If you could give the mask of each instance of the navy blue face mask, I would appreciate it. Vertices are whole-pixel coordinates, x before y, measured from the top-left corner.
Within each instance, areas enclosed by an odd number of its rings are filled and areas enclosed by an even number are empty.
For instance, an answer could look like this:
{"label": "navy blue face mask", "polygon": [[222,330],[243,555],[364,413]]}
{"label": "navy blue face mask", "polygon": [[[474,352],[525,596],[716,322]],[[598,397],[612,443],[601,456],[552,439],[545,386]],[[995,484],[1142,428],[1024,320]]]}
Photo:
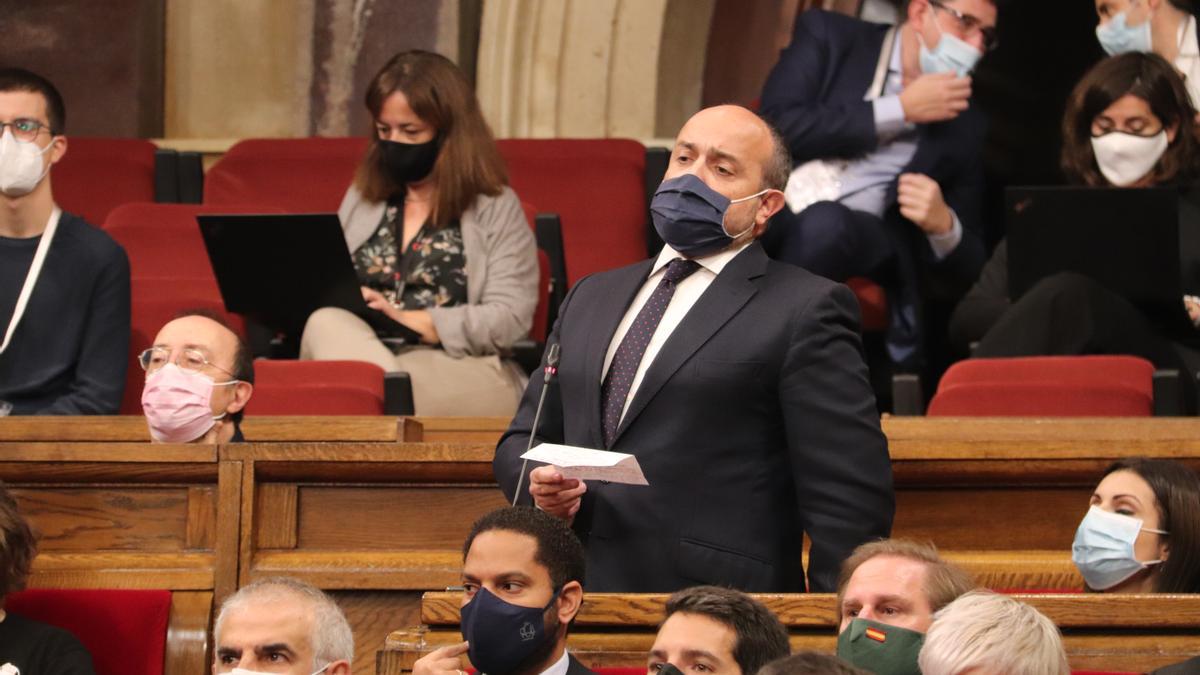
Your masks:
{"label": "navy blue face mask", "polygon": [[720,251],[754,230],[753,225],[736,236],[729,234],[724,225],[725,216],[729,205],[758,197],[766,193],[766,189],[746,197],[731,200],[710,187],[693,174],[685,174],[663,181],[658,188],[651,204],[651,215],[657,233],[672,248],[688,258],[700,257]]}
{"label": "navy blue face mask", "polygon": [[469,644],[468,655],[471,662],[479,672],[488,675],[507,675],[522,665],[555,637],[547,634],[544,618],[545,613],[558,600],[559,590],[555,591],[545,607],[526,607],[506,602],[480,586],[471,601],[460,609],[462,635]]}

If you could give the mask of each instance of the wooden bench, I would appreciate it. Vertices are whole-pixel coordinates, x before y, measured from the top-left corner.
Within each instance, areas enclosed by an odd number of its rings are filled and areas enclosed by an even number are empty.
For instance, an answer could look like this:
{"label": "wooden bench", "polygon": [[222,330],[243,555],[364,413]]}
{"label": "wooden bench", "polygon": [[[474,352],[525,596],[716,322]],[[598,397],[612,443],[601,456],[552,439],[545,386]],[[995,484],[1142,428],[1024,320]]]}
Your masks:
{"label": "wooden bench", "polygon": [[[256,417],[251,416],[244,419],[241,427],[246,438],[256,442],[336,441],[341,442],[399,442],[402,437],[403,418],[376,416],[278,416]],[[0,449],[14,443],[33,441],[42,442],[150,442],[145,419],[140,416],[104,416],[38,417],[0,417]]]}
{"label": "wooden bench", "polygon": [[[1073,670],[1144,671],[1200,655],[1197,627],[1200,623],[1200,596],[1178,595],[1077,595],[1013,595],[1037,608],[1060,626]],[[590,667],[643,667],[658,627],[667,595],[660,594],[588,594],[568,638],[571,651]],[[421,602],[421,625],[393,632],[376,656],[378,675],[397,675],[411,671],[413,661],[435,648],[460,641],[459,614],[462,593],[426,593]],[[836,649],[836,627],[835,596],[827,594],[795,595],[756,595],[789,628],[793,649],[804,648],[832,652]]]}
{"label": "wooden bench", "polygon": [[238,474],[218,465],[215,447],[121,443],[24,442],[0,448],[0,476],[41,538],[29,585],[46,588],[105,588],[166,589],[173,592],[165,667],[168,675],[201,675],[207,671],[208,632],[214,595],[236,589],[237,523],[240,488]]}

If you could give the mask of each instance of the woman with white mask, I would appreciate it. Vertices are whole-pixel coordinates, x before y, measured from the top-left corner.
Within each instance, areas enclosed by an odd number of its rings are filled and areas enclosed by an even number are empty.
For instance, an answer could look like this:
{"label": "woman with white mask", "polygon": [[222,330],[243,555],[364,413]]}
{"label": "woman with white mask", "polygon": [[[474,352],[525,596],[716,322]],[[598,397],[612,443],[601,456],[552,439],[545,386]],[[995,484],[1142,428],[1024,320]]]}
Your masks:
{"label": "woman with white mask", "polygon": [[[1200,145],[1192,121],[1196,113],[1176,69],[1156,54],[1133,52],[1103,60],[1084,75],[1069,97],[1063,125],[1062,168],[1070,183],[1098,187],[1176,186],[1181,190],[1180,215],[1181,286],[1186,296],[1180,299],[1195,324],[1200,325],[1200,301],[1189,294],[1200,294],[1200,205],[1189,191],[1200,167]],[[962,353],[982,357],[1101,354],[1133,354],[1147,359],[1158,367],[1192,374],[1200,370],[1200,328],[1182,335],[1166,320],[1148,316],[1128,301],[1087,276],[1066,271],[1043,278],[1014,303],[1009,298],[1007,243],[1001,240],[977,282],[954,310],[949,326],[951,343]],[[1194,380],[1184,376],[1183,407],[1191,409],[1196,398]]]}
{"label": "woman with white mask", "polygon": [[1197,21],[1194,15],[1195,9],[1188,0],[1095,0],[1099,22],[1096,28],[1097,40],[1108,55],[1116,55],[1133,51],[1157,54],[1174,65],[1183,76],[1194,107],[1200,108],[1200,44],[1197,33]]}
{"label": "woman with white mask", "polygon": [[1200,478],[1188,467],[1171,460],[1131,458],[1116,462],[1108,467],[1090,499],[1089,508],[1078,527],[1072,547],[1072,557],[1089,591],[1119,593],[1200,593]]}

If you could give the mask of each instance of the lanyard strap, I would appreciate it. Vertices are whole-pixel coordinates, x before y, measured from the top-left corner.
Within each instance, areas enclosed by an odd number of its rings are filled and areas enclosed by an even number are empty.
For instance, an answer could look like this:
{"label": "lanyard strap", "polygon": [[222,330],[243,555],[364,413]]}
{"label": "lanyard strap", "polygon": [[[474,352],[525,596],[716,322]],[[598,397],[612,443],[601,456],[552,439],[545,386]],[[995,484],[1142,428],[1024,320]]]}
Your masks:
{"label": "lanyard strap", "polygon": [[897,28],[893,26],[886,32],[872,83],[863,100],[874,100],[883,95],[886,79],[888,73],[897,32]]}
{"label": "lanyard strap", "polygon": [[25,310],[38,278],[58,225],[62,212],[60,208],[55,205],[39,243],[19,295],[5,334],[3,342],[0,346],[0,354],[4,353],[8,346]]}

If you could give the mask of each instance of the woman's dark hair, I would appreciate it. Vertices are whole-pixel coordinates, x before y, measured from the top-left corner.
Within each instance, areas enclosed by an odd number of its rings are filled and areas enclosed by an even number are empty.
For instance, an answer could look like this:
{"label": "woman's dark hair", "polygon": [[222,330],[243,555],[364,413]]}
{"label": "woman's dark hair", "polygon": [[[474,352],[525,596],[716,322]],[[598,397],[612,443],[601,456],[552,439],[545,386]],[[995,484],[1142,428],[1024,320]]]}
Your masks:
{"label": "woman's dark hair", "polygon": [[37,539],[29,524],[21,514],[15,501],[4,485],[0,483],[0,600],[9,593],[23,589],[37,551]]}
{"label": "woman's dark hair", "polygon": [[1159,518],[1158,528],[1169,533],[1163,536],[1169,544],[1169,554],[1154,576],[1154,591],[1160,593],[1200,593],[1200,478],[1186,465],[1170,460],[1135,457],[1113,462],[1104,473],[1105,477],[1117,471],[1131,471],[1147,482],[1155,496]]}
{"label": "woman's dark hair", "polygon": [[[441,140],[438,158],[430,175],[437,192],[430,219],[435,227],[443,227],[459,219],[481,193],[491,196],[499,194],[508,181],[504,163],[469,82],[459,68],[447,58],[431,52],[414,50],[399,53],[386,63],[368,86],[365,98],[366,107],[375,119],[379,119],[385,100],[396,92],[402,93],[415,114],[435,129]],[[382,201],[404,193],[405,186],[395,182],[384,168],[378,142],[373,142],[356,173],[355,184],[367,201]]]}
{"label": "woman's dark hair", "polygon": [[1091,144],[1093,120],[1113,103],[1126,95],[1132,95],[1145,101],[1166,129],[1175,128],[1176,136],[1151,172],[1149,182],[1154,185],[1181,184],[1189,182],[1195,178],[1200,155],[1200,148],[1193,120],[1196,114],[1183,81],[1173,66],[1161,57],[1152,53],[1131,52],[1105,59],[1089,70],[1077,84],[1068,99],[1062,130],[1063,141],[1061,166],[1069,181],[1092,186],[1110,185],[1099,170]]}

